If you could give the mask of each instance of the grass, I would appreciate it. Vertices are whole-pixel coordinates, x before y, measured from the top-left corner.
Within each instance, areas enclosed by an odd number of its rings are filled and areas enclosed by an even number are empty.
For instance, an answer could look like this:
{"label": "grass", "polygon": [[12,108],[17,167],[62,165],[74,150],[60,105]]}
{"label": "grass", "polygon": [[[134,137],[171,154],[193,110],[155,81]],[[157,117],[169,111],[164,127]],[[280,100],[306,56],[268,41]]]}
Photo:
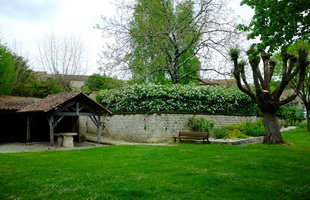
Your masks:
{"label": "grass", "polygon": [[255,144],[244,146],[207,145],[197,144],[179,143],[168,146],[113,146],[90,149],[66,151],[53,151],[26,153],[0,154],[0,199],[119,199],[227,199],[310,199],[310,134],[303,129],[298,129],[283,133],[284,139],[292,145],[273,145]]}

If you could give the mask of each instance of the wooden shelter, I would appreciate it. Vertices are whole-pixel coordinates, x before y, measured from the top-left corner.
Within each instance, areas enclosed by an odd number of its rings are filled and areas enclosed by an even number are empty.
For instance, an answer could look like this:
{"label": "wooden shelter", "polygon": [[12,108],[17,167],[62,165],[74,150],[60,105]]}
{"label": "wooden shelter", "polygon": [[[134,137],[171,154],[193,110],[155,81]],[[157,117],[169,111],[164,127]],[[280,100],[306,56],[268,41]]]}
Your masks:
{"label": "wooden shelter", "polygon": [[11,141],[18,142],[22,142],[26,141],[25,129],[26,121],[26,117],[23,115],[17,114],[17,111],[37,101],[42,100],[38,98],[27,97],[5,96],[0,96],[0,142],[13,142]]}
{"label": "wooden shelter", "polygon": [[63,93],[51,95],[41,100],[27,106],[19,110],[18,113],[23,113],[27,114],[27,141],[29,141],[31,136],[31,128],[35,122],[33,117],[38,115],[45,116],[48,122],[49,126],[50,142],[50,146],[54,146],[54,129],[64,117],[70,117],[89,116],[94,123],[97,127],[97,142],[100,143],[101,137],[101,129],[103,124],[102,119],[102,114],[111,114],[111,112],[106,108],[102,106],[84,94],[80,92],[76,92],[72,93]]}
{"label": "wooden shelter", "polygon": [[[49,128],[49,135],[50,145],[54,147],[54,128],[67,118],[70,118],[77,121],[79,116],[89,116],[94,123],[97,127],[97,142],[100,143],[101,137],[101,131],[103,123],[102,120],[102,114],[111,114],[111,112],[106,108],[102,106],[84,94],[80,92],[74,92],[72,93],[63,93],[51,95],[43,99],[32,98],[18,97],[0,97],[0,110],[6,118],[8,113],[11,113],[15,116],[22,116],[26,118],[26,138],[27,142],[30,142],[32,132],[32,128],[36,126],[40,126],[42,120],[47,120]],[[72,128],[72,124],[67,122],[62,125],[70,128]],[[20,125],[15,122],[16,126]]]}

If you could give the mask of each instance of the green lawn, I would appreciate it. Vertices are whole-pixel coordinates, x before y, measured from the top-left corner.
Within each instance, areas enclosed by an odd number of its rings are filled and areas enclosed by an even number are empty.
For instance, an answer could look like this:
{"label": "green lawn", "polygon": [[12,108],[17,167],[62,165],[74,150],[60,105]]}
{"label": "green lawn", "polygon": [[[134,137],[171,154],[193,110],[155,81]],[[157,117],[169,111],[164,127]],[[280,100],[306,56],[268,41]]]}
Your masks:
{"label": "green lawn", "polygon": [[90,149],[66,151],[53,151],[29,153],[0,154],[0,199],[127,199],[244,199],[310,199],[310,133],[306,133],[304,128],[283,133],[284,139],[292,145],[273,145],[255,144],[243,146],[210,145],[179,143],[168,146],[112,146]]}

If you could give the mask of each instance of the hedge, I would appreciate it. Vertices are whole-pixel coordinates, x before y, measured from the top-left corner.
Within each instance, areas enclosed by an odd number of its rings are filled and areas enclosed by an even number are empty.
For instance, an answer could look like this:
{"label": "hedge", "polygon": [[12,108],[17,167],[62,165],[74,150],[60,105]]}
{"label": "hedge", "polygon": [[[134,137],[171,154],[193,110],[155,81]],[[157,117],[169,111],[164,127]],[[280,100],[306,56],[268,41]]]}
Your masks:
{"label": "hedge", "polygon": [[245,94],[238,89],[234,88],[219,87],[211,86],[207,87],[188,85],[164,85],[146,84],[144,85],[134,85],[128,88],[105,90],[100,91],[97,97],[97,101],[109,109],[114,113],[122,113],[126,112],[135,113],[164,112],[200,113],[213,114],[233,114],[256,115],[260,112],[256,104]]}

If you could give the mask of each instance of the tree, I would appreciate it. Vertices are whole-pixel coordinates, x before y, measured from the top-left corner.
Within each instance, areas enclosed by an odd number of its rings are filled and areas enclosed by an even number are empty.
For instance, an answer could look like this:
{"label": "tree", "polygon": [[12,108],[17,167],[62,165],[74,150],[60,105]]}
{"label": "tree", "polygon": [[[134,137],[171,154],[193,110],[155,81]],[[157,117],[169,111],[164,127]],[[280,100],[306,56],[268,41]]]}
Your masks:
{"label": "tree", "polygon": [[52,78],[48,78],[44,80],[40,80],[35,72],[31,70],[28,64],[28,62],[24,57],[20,56],[13,52],[12,57],[14,64],[14,71],[16,72],[17,76],[15,81],[13,84],[13,88],[11,94],[11,95],[16,96],[36,97],[43,98],[50,94],[58,93],[63,91],[61,86],[56,80]]}
{"label": "tree", "polygon": [[12,95],[21,96],[28,96],[28,89],[32,84],[32,82],[36,79],[35,75],[33,71],[29,69],[28,61],[23,58],[23,57],[18,55],[15,53],[13,53],[12,57],[14,64],[14,70],[17,74],[16,81],[14,82],[13,87]]}
{"label": "tree", "polygon": [[[305,106],[306,110],[307,128],[308,132],[310,132],[310,68],[308,67],[306,74],[305,80],[303,85],[298,95],[303,102]],[[296,81],[292,82],[292,87],[296,90],[298,85]]]}
{"label": "tree", "polygon": [[225,7],[225,2],[212,0],[207,1],[195,0],[177,0],[173,1],[163,0],[157,0],[151,1],[143,0],[139,0],[133,5],[119,2],[118,9],[118,16],[114,18],[103,18],[104,22],[103,26],[97,25],[98,29],[102,30],[104,37],[114,38],[115,43],[106,45],[102,53],[101,65],[104,72],[118,71],[120,70],[131,73],[132,77],[148,81],[164,83],[169,82],[175,84],[189,82],[188,79],[199,80],[201,71],[214,70],[214,66],[210,67],[208,63],[211,55],[216,52],[220,55],[224,55],[229,48],[233,36],[236,36],[235,27],[233,23],[228,21],[228,11]]}
{"label": "tree", "polygon": [[168,82],[179,83],[188,76],[196,79],[200,78],[198,71],[200,68],[200,63],[195,53],[198,43],[201,39],[201,34],[192,34],[197,32],[198,25],[190,22],[193,21],[194,13],[193,2],[189,1],[184,1],[177,5],[174,10],[172,1],[164,1],[160,0],[152,1],[138,0],[135,6],[134,13],[134,20],[131,24],[130,34],[132,38],[131,48],[133,50],[131,63],[130,64],[132,73],[134,78],[143,80],[147,78],[151,81],[163,84]]}
{"label": "tree", "polygon": [[[252,98],[258,105],[262,114],[266,131],[264,139],[264,143],[270,144],[281,143],[285,143],[281,135],[276,114],[280,106],[288,103],[295,99],[302,87],[305,77],[306,69],[310,62],[307,62],[308,50],[300,48],[298,52],[298,56],[286,53],[283,54],[282,61],[282,73],[280,85],[273,90],[272,91],[270,85],[276,64],[276,62],[270,58],[270,54],[266,53],[261,53],[260,56],[253,54],[254,49],[249,50],[247,53],[253,76],[254,89],[250,85],[245,74],[246,61],[239,61],[240,50],[236,49],[232,49],[230,52],[230,56],[233,62],[234,66],[233,74],[237,81],[238,88]],[[298,75],[298,79],[295,92],[290,96],[284,99],[280,98],[285,88],[293,79],[293,78]],[[261,58],[263,62],[262,71],[259,66],[259,65]]]}
{"label": "tree", "polygon": [[50,33],[46,35],[38,45],[39,54],[38,61],[42,65],[43,69],[54,75],[59,84],[63,86],[64,90],[69,91],[71,90],[70,83],[72,76],[70,75],[79,75],[85,73],[87,63],[84,57],[85,52],[85,48],[80,38],[76,37],[73,35],[65,35],[61,36],[53,33]]}
{"label": "tree", "polygon": [[17,74],[14,70],[14,64],[13,57],[12,53],[8,50],[6,46],[0,44],[0,95],[10,95],[12,91],[13,87],[13,83],[15,82]]}
{"label": "tree", "polygon": [[[298,95],[303,102],[304,105],[306,109],[307,127],[308,132],[310,132],[310,67],[308,67],[306,71],[305,79],[303,84]],[[298,50],[298,48],[303,48],[307,50],[309,52],[310,50],[310,46],[308,42],[302,41],[300,41],[292,45],[288,48],[288,52],[296,53]],[[290,86],[296,91],[298,88],[298,82],[297,78],[294,78],[291,83]],[[310,55],[308,53],[307,61],[308,59],[308,63],[310,59]]]}
{"label": "tree", "polygon": [[269,53],[281,47],[286,48],[287,46],[295,41],[302,39],[305,39],[309,41],[310,31],[310,5],[308,0],[262,0],[242,0],[241,5],[246,4],[256,11],[249,25],[247,26],[242,25],[238,27],[251,33],[248,36],[249,39],[253,39],[258,37],[262,41],[257,46],[258,52],[264,51],[269,46]]}
{"label": "tree", "polygon": [[85,85],[83,89],[85,92],[85,90],[94,91],[98,91],[104,89],[109,89],[120,88],[124,86],[124,81],[118,80],[119,79],[109,77],[104,75],[102,76],[99,74],[93,74],[85,81]]}

